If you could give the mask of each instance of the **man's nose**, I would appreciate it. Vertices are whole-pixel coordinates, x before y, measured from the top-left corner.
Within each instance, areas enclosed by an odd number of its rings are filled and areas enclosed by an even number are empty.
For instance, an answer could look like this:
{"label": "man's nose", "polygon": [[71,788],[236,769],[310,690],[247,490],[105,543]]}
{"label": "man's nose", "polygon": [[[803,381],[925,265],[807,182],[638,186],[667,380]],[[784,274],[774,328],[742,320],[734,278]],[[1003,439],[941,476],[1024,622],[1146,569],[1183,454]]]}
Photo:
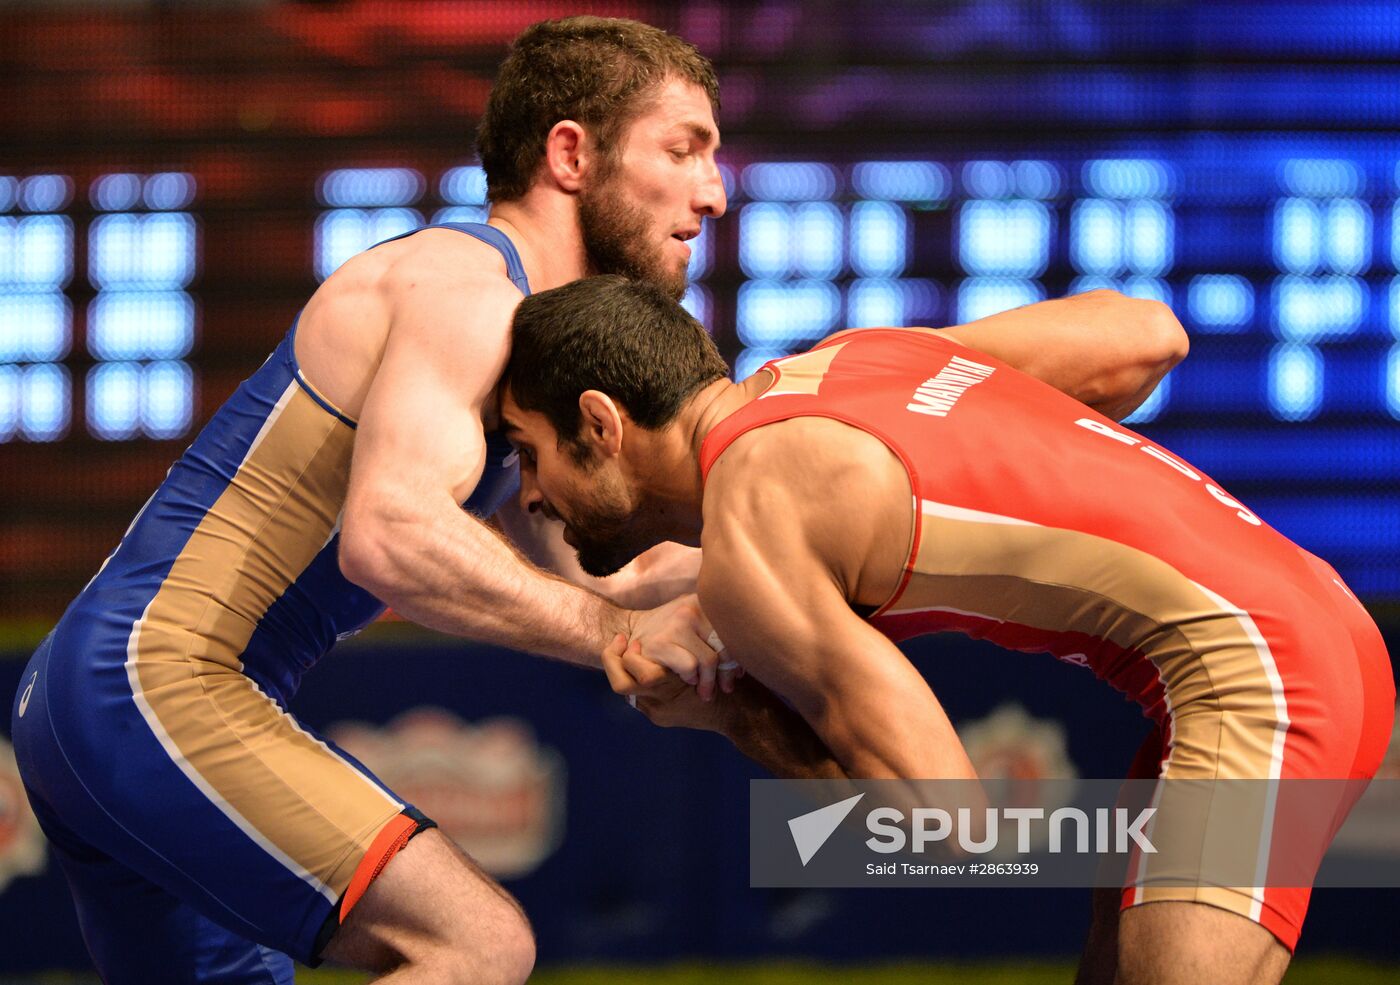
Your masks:
{"label": "man's nose", "polygon": [[727,211],[727,197],[722,177],[717,165],[712,162],[705,177],[697,190],[695,205],[695,211],[713,218],[719,218]]}

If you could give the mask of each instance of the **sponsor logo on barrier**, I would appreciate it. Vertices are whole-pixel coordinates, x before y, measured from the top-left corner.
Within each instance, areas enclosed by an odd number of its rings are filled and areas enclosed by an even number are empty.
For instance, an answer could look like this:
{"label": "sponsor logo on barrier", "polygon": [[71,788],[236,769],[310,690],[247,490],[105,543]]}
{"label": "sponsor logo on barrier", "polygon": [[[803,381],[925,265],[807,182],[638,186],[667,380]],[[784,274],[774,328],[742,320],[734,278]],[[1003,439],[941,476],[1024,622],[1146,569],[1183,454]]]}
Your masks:
{"label": "sponsor logo on barrier", "polygon": [[561,757],[553,750],[539,745],[527,723],[514,718],[494,718],[473,725],[440,708],[418,708],[403,714],[383,728],[357,723],[342,723],[328,731],[335,742],[366,765],[401,798],[419,808],[490,873],[503,879],[532,873],[558,846],[563,833],[565,768]]}
{"label": "sponsor logo on barrier", "polygon": [[[986,717],[962,724],[957,731],[978,777],[990,780],[1016,780],[1014,789],[1026,798],[1023,804],[1012,804],[1007,806],[1040,806],[1052,812],[1066,805],[1071,789],[1070,785],[1042,783],[1038,781],[1075,779],[1079,774],[1068,754],[1064,727],[1059,722],[1033,718],[1020,704],[1008,703],[999,706]],[[1008,854],[1015,839],[1024,836],[1025,829],[1011,830],[1016,822],[1004,816],[999,819],[1003,829],[993,851],[999,856]],[[1031,833],[1033,847],[1042,847],[1049,835],[1049,828],[1037,827]],[[1051,795],[1055,792],[1062,794],[1058,799]]]}
{"label": "sponsor logo on barrier", "polygon": [[1059,722],[1032,718],[1019,704],[1009,703],[998,707],[986,717],[962,724],[957,730],[965,750],[978,775],[982,778],[1028,780],[1049,778],[1072,779],[1079,775],[1068,755],[1064,727]]}
{"label": "sponsor logo on barrier", "polygon": [[16,877],[39,874],[45,868],[46,848],[44,836],[30,808],[20,779],[12,746],[0,737],[0,892]]}

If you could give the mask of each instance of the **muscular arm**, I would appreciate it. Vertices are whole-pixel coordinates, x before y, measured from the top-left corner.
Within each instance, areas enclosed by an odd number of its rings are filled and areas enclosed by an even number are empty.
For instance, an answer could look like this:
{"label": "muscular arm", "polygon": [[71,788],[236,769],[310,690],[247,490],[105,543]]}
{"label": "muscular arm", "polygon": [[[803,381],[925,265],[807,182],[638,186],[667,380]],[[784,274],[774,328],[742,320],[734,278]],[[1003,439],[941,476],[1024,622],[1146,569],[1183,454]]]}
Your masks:
{"label": "muscular arm", "polygon": [[531,567],[507,542],[459,507],[479,478],[485,456],[482,413],[508,356],[509,319],[521,295],[503,277],[483,275],[465,284],[460,274],[419,263],[412,273],[390,271],[385,289],[391,293],[391,327],[385,353],[367,394],[357,433],[341,535],[341,567],[346,576],[413,621],[447,633],[595,665],[603,643],[626,626],[626,613],[599,596]]}
{"label": "muscular arm", "polygon": [[1129,414],[1148,397],[1168,371],[1188,354],[1188,337],[1168,306],[1154,301],[1131,298],[1111,290],[1098,290],[1014,309],[958,326],[932,331],[998,359],[1053,386],[1117,421]]}
{"label": "muscular arm", "polygon": [[[718,460],[707,481],[700,599],[722,640],[751,676],[788,701],[845,776],[856,778],[971,779],[976,775],[939,701],[902,653],[851,609],[876,542],[889,536],[879,503],[894,502],[907,514],[907,480],[880,457],[890,453],[852,430],[813,454],[811,442],[783,442],[777,425],[741,438]],[[832,775],[819,747],[770,703],[761,712],[788,737],[785,755],[731,728],[727,733],[745,752],[758,753],[783,775]],[[766,469],[792,477],[782,458],[782,445],[805,449],[803,477],[780,483],[762,481]],[[848,503],[859,508],[832,510],[830,503]],[[756,732],[764,723],[749,721]]]}

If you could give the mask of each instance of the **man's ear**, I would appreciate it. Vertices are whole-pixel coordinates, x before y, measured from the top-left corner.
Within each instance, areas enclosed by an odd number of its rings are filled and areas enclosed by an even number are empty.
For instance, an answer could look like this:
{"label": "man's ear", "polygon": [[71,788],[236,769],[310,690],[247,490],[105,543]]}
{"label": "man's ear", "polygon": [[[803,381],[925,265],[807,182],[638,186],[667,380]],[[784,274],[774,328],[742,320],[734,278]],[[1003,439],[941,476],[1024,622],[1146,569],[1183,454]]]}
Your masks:
{"label": "man's ear", "polygon": [[578,193],[590,169],[594,167],[597,158],[596,143],[583,125],[573,120],[562,120],[555,124],[546,139],[545,164],[547,170],[558,187],[569,193]]}
{"label": "man's ear", "polygon": [[580,395],[579,404],[581,415],[582,440],[606,457],[614,457],[620,454],[623,434],[623,411],[609,396],[597,390],[587,390]]}

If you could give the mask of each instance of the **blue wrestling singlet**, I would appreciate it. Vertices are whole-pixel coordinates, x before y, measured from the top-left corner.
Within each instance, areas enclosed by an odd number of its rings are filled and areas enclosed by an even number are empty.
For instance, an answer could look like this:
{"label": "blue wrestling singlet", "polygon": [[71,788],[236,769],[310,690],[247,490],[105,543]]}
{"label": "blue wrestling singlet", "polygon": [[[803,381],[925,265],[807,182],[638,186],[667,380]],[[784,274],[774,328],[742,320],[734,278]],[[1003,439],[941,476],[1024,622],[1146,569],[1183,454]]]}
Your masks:
{"label": "blue wrestling singlet", "polygon": [[[378,835],[403,815],[430,825],[348,755],[301,724],[285,709],[304,672],[340,640],[375,620],[385,606],[341,575],[337,558],[339,518],[347,487],[355,424],[327,401],[300,372],[294,352],[295,324],[271,356],[213,416],[134,520],[117,548],[69,608],[24,671],[11,722],[15,749],[29,797],[70,883],[87,945],[106,982],[291,982],[291,957],[313,963],[337,924],[341,898]],[[508,443],[488,434],[486,470],[465,508],[487,517],[517,488],[518,474]],[[530,293],[520,258],[505,234],[485,224],[446,224],[499,250],[514,285]]]}

